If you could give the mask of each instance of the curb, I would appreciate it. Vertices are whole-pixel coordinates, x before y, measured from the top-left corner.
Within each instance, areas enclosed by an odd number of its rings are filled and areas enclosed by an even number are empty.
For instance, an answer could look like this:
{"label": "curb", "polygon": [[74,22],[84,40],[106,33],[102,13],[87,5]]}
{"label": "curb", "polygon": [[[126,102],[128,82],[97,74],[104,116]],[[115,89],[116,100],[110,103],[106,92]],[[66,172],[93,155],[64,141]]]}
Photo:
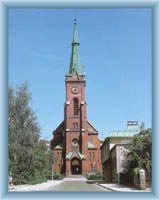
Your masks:
{"label": "curb", "polygon": [[122,191],[118,191],[108,187],[106,187],[97,183],[96,182],[97,185],[106,189],[116,192],[120,192]]}
{"label": "curb", "polygon": [[100,180],[87,180],[86,183],[90,184],[94,183],[93,184],[95,183],[99,184],[98,183],[102,181]]}
{"label": "curb", "polygon": [[145,191],[141,190],[135,190],[137,191],[133,190],[127,191],[122,191],[114,189],[113,189],[109,187],[104,186],[97,183],[95,184],[100,185],[98,186],[102,187],[115,192],[134,192],[132,191],[137,192],[152,192],[150,191],[146,191],[144,190]]}

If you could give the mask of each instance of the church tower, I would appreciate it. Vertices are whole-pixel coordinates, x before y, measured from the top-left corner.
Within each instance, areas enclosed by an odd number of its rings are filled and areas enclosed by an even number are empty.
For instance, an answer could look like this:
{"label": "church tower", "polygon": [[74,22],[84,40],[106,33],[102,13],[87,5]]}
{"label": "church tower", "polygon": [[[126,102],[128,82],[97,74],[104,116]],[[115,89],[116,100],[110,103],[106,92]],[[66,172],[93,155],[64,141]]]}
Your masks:
{"label": "church tower", "polygon": [[65,77],[66,95],[64,110],[64,120],[53,133],[53,138],[51,142],[51,147],[53,150],[55,162],[54,165],[54,171],[62,173],[66,175],[75,174],[81,174],[85,175],[86,173],[94,170],[101,171],[100,142],[98,138],[98,133],[96,129],[87,121],[87,115],[85,93],[86,79],[85,74],[81,65],[80,61],[79,48],[80,44],[78,40],[77,27],[76,20],[74,20],[73,40],[72,43],[70,66],[68,72]]}
{"label": "church tower", "polygon": [[[76,169],[81,173],[83,168],[85,167],[85,155],[88,154],[87,149],[87,144],[86,121],[87,123],[86,115],[86,111],[85,90],[85,84],[86,82],[84,73],[80,62],[79,49],[79,45],[77,33],[76,20],[74,20],[74,27],[73,38],[71,56],[70,66],[68,74],[66,76],[66,81],[65,79],[66,87],[66,99],[65,112],[66,140],[66,154],[69,156],[70,152],[74,152],[75,158],[75,161],[73,160],[73,164],[75,163],[75,165],[79,163],[79,168]],[[71,171],[70,167],[73,165],[69,162],[67,162],[66,165],[66,172],[67,172]],[[80,157],[79,161],[78,159],[76,157]]]}

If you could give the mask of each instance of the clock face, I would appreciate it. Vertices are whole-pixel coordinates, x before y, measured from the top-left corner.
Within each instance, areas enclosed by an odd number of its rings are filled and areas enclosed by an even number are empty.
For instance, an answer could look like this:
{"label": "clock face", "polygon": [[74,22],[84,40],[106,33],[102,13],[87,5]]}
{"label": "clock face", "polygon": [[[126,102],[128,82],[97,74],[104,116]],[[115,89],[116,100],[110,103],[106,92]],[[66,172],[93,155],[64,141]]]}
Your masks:
{"label": "clock face", "polygon": [[72,92],[73,94],[77,94],[79,90],[77,86],[73,86],[75,87],[72,87]]}

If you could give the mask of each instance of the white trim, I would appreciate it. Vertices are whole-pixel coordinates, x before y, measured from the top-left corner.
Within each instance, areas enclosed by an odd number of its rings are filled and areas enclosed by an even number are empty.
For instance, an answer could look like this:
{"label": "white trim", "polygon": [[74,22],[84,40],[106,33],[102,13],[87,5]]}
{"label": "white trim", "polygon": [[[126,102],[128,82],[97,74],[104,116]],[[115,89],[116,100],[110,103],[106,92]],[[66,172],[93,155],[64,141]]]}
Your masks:
{"label": "white trim", "polygon": [[66,101],[66,105],[70,105],[70,101]]}

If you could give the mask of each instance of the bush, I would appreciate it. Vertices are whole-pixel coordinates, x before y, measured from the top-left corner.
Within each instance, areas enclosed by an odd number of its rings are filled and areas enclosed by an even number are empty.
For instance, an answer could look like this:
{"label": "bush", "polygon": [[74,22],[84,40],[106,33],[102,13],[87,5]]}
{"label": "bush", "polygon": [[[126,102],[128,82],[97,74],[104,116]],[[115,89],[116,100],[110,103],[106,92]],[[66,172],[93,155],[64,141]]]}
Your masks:
{"label": "bush", "polygon": [[141,168],[145,170],[147,172],[145,173],[151,174],[152,168],[152,161],[151,163],[152,157],[151,158],[152,152],[152,139],[151,134],[152,136],[152,130],[150,129],[144,129],[146,130],[142,130],[139,134],[133,136],[133,140],[125,147],[127,151],[126,152],[125,159],[124,159],[122,164],[124,171],[124,173],[130,174],[132,175],[135,168]]}
{"label": "bush", "polygon": [[45,176],[47,180],[51,180],[52,178],[52,173],[50,169],[50,171],[48,170],[45,175]]}
{"label": "bush", "polygon": [[102,180],[103,178],[103,174],[98,172],[97,173],[93,172],[89,172],[88,174],[87,172],[86,178],[89,180]]}
{"label": "bush", "polygon": [[133,178],[134,178],[132,173],[132,175],[130,174],[124,173],[120,173],[120,181],[119,179],[120,183],[120,184],[124,185],[128,185],[133,186]]}
{"label": "bush", "polygon": [[53,176],[53,180],[61,180],[62,178],[63,177],[59,174],[54,174]]}

